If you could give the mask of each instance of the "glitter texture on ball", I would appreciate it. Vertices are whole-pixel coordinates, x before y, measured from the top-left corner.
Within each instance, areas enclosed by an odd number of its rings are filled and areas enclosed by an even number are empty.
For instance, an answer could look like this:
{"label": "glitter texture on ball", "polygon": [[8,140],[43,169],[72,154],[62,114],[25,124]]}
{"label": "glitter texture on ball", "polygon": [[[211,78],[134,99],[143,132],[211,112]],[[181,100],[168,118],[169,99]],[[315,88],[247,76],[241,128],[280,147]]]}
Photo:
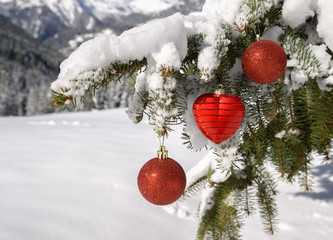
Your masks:
{"label": "glitter texture on ball", "polygon": [[247,77],[253,81],[259,83],[263,84],[267,84],[275,81],[282,76],[285,71],[287,63],[287,57],[282,47],[277,43],[273,41],[269,40],[260,40],[250,45],[245,51],[242,58],[242,63],[243,69]]}
{"label": "glitter texture on ball", "polygon": [[138,175],[137,181],[140,192],[145,199],[150,202],[157,205],[167,205],[172,203],[179,199],[179,198],[183,193],[185,189],[186,185],[186,176],[184,171],[180,164],[174,160],[170,158],[162,159],[157,158],[153,158],[144,164],[140,171]]}

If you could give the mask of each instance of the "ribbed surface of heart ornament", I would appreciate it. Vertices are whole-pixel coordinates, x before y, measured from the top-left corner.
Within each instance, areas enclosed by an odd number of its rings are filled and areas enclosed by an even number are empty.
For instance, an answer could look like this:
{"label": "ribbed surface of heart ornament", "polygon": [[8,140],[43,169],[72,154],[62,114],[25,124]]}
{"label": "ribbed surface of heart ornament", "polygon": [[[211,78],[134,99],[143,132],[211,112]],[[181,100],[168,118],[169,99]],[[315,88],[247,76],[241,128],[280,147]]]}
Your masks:
{"label": "ribbed surface of heart ornament", "polygon": [[194,101],[193,108],[193,112],[196,123],[201,131],[208,139],[217,144],[218,144],[226,140],[230,137],[237,131],[243,120],[245,111],[245,107],[240,98],[234,95],[228,94],[203,94]]}

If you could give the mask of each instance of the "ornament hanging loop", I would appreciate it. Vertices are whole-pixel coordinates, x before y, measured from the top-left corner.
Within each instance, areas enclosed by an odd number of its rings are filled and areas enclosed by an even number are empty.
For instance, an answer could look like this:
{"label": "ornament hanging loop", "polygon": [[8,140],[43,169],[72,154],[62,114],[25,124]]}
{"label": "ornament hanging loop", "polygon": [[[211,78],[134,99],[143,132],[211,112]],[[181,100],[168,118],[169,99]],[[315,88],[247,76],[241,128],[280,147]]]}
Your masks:
{"label": "ornament hanging loop", "polygon": [[160,159],[167,159],[168,157],[168,152],[165,148],[164,144],[165,138],[165,134],[161,135],[163,136],[162,139],[162,143],[161,141],[161,137],[159,137],[159,141],[160,145],[159,150],[157,152],[157,158]]}
{"label": "ornament hanging loop", "polygon": [[218,84],[218,87],[215,89],[214,94],[222,95],[223,94],[224,95],[225,94],[225,90],[224,89],[223,84]]}
{"label": "ornament hanging loop", "polygon": [[160,146],[159,151],[157,153],[157,158],[161,159],[165,159],[168,158],[168,152],[165,148],[165,146]]}

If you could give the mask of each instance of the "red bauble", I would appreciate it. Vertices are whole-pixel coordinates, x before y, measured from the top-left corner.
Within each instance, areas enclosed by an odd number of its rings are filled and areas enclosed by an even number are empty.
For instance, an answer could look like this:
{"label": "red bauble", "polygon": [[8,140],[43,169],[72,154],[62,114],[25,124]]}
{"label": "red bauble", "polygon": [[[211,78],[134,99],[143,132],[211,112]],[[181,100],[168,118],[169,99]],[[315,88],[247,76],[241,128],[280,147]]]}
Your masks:
{"label": "red bauble", "polygon": [[265,84],[273,82],[279,78],[285,71],[287,63],[287,57],[282,47],[277,43],[273,41],[269,40],[260,40],[250,45],[245,51],[242,58],[242,63],[243,69],[247,77],[253,81],[258,83]]}
{"label": "red bauble", "polygon": [[194,103],[193,108],[193,112],[196,123],[204,135],[214,143],[218,144],[226,140],[230,137],[236,132],[243,120],[245,112],[245,108],[240,98],[234,95],[216,94],[204,94],[197,98]]}
{"label": "red bauble", "polygon": [[179,164],[174,160],[170,158],[162,159],[157,158],[153,158],[143,165],[139,173],[137,181],[139,189],[143,197],[148,201],[154,204],[159,205],[167,205],[172,203],[179,199],[179,198],[183,193],[185,189],[186,183],[186,176],[184,171],[180,164]]}

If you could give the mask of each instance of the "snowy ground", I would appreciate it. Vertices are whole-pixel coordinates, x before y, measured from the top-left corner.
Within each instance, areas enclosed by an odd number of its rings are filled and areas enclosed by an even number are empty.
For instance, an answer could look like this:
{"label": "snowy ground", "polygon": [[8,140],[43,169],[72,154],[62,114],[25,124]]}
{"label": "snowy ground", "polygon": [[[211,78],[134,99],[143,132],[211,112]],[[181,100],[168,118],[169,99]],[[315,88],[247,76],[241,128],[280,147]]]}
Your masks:
{"label": "snowy ground", "polygon": [[[152,130],[152,126],[145,123],[134,125],[128,119],[123,109],[105,111],[55,114],[32,117],[12,117],[0,118],[0,240],[134,240],[169,240],[173,239],[194,240],[197,224],[196,213],[198,197],[179,204],[166,207],[158,207],[147,202],[141,197],[136,184],[136,177],[142,165],[148,160],[155,157],[158,146],[158,140]],[[315,165],[313,169],[315,176],[314,194],[301,193],[297,185],[293,186],[283,183],[279,185],[280,193],[278,199],[280,215],[279,233],[273,237],[269,237],[263,233],[261,223],[257,216],[247,219],[243,233],[243,240],[271,239],[288,240],[312,240],[316,239],[327,240],[332,239],[333,229],[333,167],[329,165]],[[166,143],[169,155],[180,163],[186,172],[207,153],[203,152],[193,152],[181,144],[180,131],[175,131]]]}

